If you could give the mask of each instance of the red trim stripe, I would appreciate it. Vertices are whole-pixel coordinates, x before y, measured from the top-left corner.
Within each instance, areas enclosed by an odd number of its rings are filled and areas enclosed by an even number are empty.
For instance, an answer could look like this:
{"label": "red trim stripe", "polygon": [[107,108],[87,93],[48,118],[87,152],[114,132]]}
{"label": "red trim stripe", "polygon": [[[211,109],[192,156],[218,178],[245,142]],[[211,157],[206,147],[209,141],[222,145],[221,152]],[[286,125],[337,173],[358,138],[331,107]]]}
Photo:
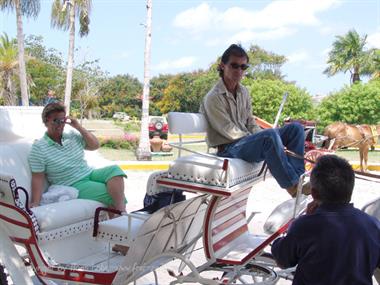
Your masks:
{"label": "red trim stripe", "polygon": [[215,221],[237,210],[239,210],[239,212],[243,212],[245,213],[246,208],[246,204],[248,199],[247,197],[246,199],[242,200],[237,203],[233,204],[230,206],[222,210],[217,212],[214,216],[214,221]]}
{"label": "red trim stripe", "polygon": [[213,210],[215,206],[220,198],[216,197],[213,197],[211,200],[207,209],[206,217],[204,225],[205,229],[204,230],[203,239],[205,254],[208,259],[211,259],[211,245],[209,237],[209,233],[211,228]]}
{"label": "red trim stripe", "polygon": [[249,187],[244,190],[239,192],[235,192],[229,197],[223,197],[221,201],[219,202],[219,206],[221,206],[231,201],[239,198],[245,195],[249,196],[249,194],[251,190],[252,187]]}
{"label": "red trim stripe", "polygon": [[245,257],[240,260],[231,260],[220,258],[222,259],[216,259],[216,263],[220,264],[233,265],[240,265],[244,264],[248,262],[252,259],[259,253],[275,239],[287,230],[292,220],[291,220],[270,236],[261,244],[245,256]]}
{"label": "red trim stripe", "polygon": [[197,186],[193,185],[184,184],[175,182],[161,180],[157,180],[157,182],[158,184],[170,186],[177,187],[181,188],[185,190],[192,191],[200,192],[209,193],[221,196],[231,196],[231,192],[223,190],[216,190],[204,187]]}
{"label": "red trim stripe", "polygon": [[244,219],[245,221],[245,215],[242,213],[240,213],[228,220],[218,226],[214,228],[213,227],[212,234],[213,236],[216,235],[221,232],[227,228],[228,228]]}
{"label": "red trim stripe", "polygon": [[12,224],[22,227],[27,228],[29,228],[29,224],[28,223],[24,223],[7,217],[3,215],[0,215],[0,219],[1,219]]}
{"label": "red trim stripe", "polygon": [[246,224],[245,224],[224,237],[216,243],[213,244],[213,250],[216,251],[217,251],[229,244],[229,243],[237,238],[243,234],[248,231],[248,228]]}

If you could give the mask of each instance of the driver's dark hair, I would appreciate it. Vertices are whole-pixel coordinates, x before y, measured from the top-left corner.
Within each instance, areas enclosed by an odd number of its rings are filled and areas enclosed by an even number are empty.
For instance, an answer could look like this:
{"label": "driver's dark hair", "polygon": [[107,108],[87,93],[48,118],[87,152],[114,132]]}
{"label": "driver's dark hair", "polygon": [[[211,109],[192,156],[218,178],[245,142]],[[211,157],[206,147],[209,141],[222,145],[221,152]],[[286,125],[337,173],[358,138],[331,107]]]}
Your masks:
{"label": "driver's dark hair", "polygon": [[310,179],[312,190],[316,195],[319,200],[323,203],[336,204],[348,203],[350,202],[354,186],[355,178],[354,171],[348,161],[335,155],[322,155],[317,161],[311,173]]}
{"label": "driver's dark hair", "polygon": [[[243,57],[245,57],[247,60],[247,64],[249,61],[249,57],[247,53],[242,47],[240,44],[232,44],[225,50],[221,58],[221,62],[225,64],[227,64],[229,60],[230,56]],[[220,77],[223,77],[223,69],[222,69],[220,64],[219,64],[217,69]]]}
{"label": "driver's dark hair", "polygon": [[59,112],[66,112],[66,110],[64,104],[60,102],[52,102],[54,103],[50,103],[45,106],[42,112],[42,119],[43,123],[46,123],[48,119],[48,118],[52,113]]}

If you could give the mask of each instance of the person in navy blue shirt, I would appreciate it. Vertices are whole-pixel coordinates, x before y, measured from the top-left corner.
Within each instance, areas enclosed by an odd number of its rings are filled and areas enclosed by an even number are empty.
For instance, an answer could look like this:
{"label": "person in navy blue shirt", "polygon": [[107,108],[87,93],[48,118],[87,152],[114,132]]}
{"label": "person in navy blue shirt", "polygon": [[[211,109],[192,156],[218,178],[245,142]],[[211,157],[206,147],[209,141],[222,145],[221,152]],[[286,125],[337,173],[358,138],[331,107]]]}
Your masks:
{"label": "person in navy blue shirt", "polygon": [[312,194],[314,200],[308,208],[307,214],[296,219],[290,227],[286,236],[276,239],[272,246],[272,254],[280,267],[285,268],[297,266],[294,277],[293,285],[305,284],[310,285],[368,285],[372,284],[372,277],[376,268],[380,268],[380,221],[353,207],[350,202],[355,180],[354,172],[347,161],[334,155],[321,156],[312,171],[310,179]]}

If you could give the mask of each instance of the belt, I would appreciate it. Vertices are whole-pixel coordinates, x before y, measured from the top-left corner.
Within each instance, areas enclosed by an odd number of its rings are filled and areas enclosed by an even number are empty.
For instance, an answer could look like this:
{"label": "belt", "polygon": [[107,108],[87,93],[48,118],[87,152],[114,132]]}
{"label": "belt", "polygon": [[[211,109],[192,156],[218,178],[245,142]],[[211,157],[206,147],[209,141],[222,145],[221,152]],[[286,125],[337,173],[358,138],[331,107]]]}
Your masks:
{"label": "belt", "polygon": [[219,145],[215,148],[217,148],[217,152],[223,152],[226,147],[228,144],[223,144]]}

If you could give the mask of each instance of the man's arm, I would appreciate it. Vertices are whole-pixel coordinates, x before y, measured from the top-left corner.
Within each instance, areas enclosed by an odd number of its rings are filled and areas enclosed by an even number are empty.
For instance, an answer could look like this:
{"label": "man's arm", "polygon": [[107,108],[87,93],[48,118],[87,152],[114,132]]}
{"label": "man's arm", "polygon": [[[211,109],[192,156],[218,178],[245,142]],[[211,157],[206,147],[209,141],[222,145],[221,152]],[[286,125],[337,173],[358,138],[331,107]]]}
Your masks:
{"label": "man's arm", "polygon": [[44,186],[45,174],[44,172],[34,173],[33,171],[32,175],[32,179],[31,188],[32,188],[31,193],[31,200],[29,206],[30,208],[35,207],[39,205],[41,200],[42,195]]}
{"label": "man's arm", "polygon": [[298,250],[297,246],[299,245],[300,240],[298,240],[290,228],[287,235],[283,237],[276,239],[273,243],[271,249],[272,254],[278,265],[282,268],[286,268],[293,267],[298,264],[298,258],[297,254]]}
{"label": "man's arm", "polygon": [[80,125],[80,124],[77,119],[70,117],[67,119],[71,120],[66,124],[68,124],[77,130],[82,136],[85,142],[85,149],[88,150],[95,150],[99,148],[100,146],[98,139],[90,132]]}
{"label": "man's arm", "polygon": [[252,134],[257,133],[261,131],[261,128],[257,125],[255,117],[251,114],[253,114],[252,109],[252,102],[251,98],[247,89],[246,88],[247,96],[246,94],[247,102],[246,111],[248,115],[247,123],[246,124],[247,128]]}

